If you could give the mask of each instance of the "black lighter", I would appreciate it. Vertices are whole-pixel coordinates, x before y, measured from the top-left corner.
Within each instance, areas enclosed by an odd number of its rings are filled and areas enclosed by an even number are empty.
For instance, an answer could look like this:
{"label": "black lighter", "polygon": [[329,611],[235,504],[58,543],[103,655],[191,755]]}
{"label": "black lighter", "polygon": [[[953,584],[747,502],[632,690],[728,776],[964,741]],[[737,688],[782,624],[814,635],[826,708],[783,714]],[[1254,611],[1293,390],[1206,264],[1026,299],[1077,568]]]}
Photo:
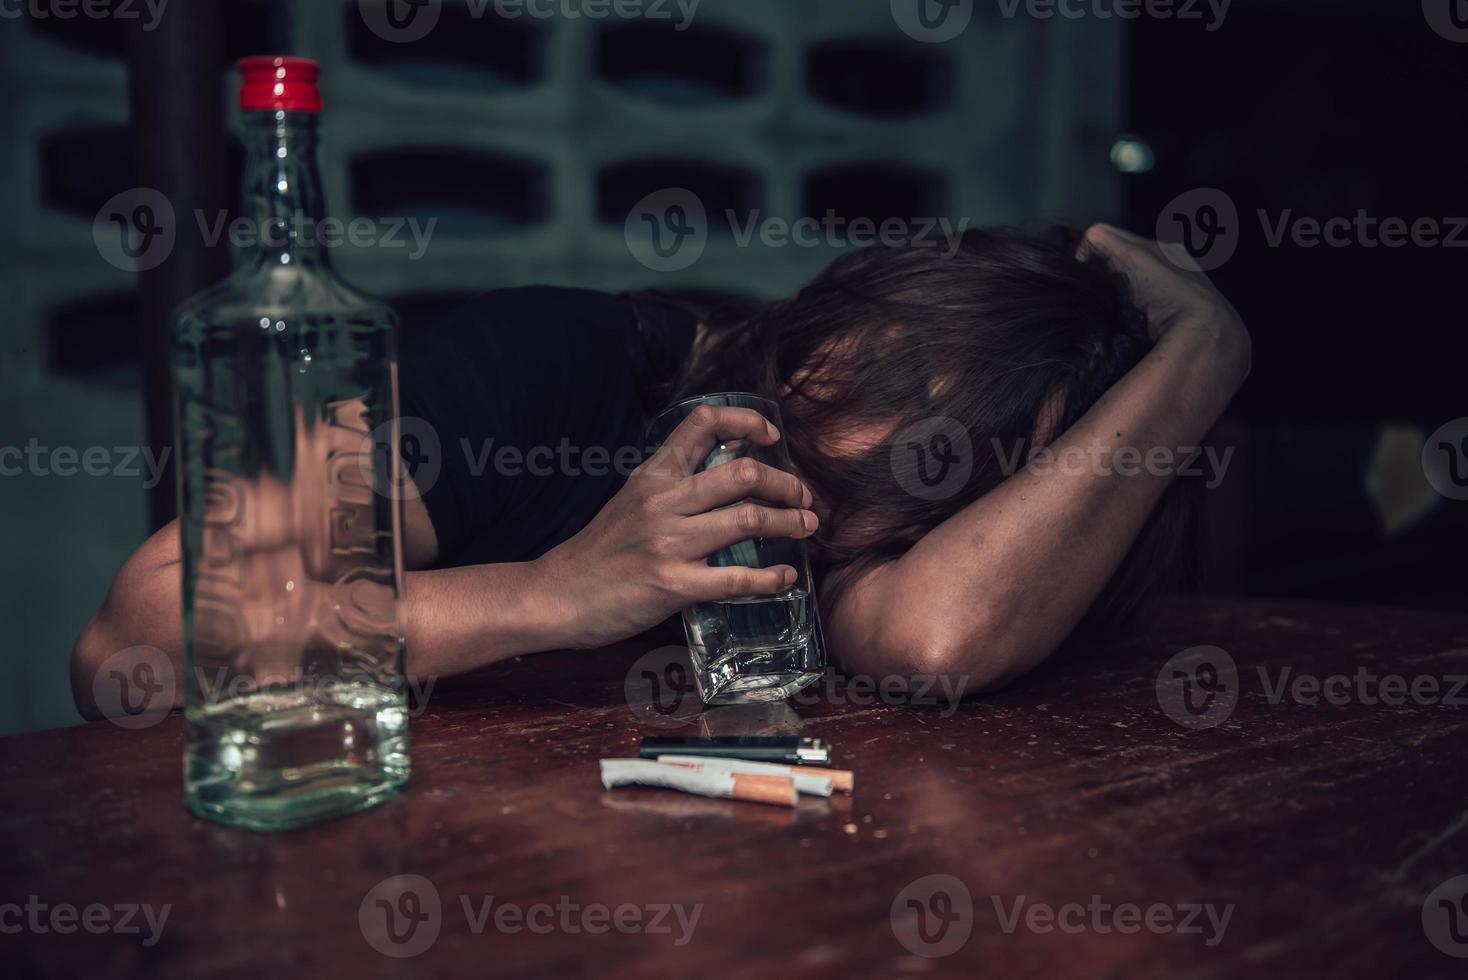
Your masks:
{"label": "black lighter", "polygon": [[638,750],[639,757],[655,759],[663,755],[703,756],[793,764],[827,764],[830,760],[830,744],[823,739],[794,737],[743,736],[713,737],[684,737],[656,736],[643,739]]}

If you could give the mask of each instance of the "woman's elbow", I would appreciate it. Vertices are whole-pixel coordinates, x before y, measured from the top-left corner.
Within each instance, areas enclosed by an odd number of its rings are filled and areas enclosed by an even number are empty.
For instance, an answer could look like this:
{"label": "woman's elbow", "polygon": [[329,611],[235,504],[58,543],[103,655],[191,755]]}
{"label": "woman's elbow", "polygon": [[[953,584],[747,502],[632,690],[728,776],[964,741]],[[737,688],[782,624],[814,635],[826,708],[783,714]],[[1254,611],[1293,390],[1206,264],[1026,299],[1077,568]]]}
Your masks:
{"label": "woman's elbow", "polygon": [[[994,616],[968,620],[962,627],[931,625],[924,627],[920,636],[910,631],[889,631],[876,642],[881,660],[893,672],[907,674],[939,690],[956,692],[961,697],[996,691],[1016,681],[1044,660],[1058,644],[1042,633]],[[927,620],[929,624],[942,621],[935,618]]]}
{"label": "woman's elbow", "polygon": [[103,613],[99,613],[90,620],[77,639],[73,647],[70,660],[70,685],[75,706],[85,719],[94,720],[102,718],[103,714],[98,706],[95,691],[96,678],[104,662],[116,649]]}

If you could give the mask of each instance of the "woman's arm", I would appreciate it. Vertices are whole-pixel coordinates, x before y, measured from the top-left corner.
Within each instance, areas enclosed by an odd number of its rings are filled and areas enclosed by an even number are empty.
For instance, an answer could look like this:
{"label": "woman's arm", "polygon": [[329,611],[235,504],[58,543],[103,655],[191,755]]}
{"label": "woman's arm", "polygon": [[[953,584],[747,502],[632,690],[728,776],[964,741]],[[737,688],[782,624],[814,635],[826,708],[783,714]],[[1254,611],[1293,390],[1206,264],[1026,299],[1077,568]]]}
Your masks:
{"label": "woman's arm", "polygon": [[[766,446],[781,438],[777,430],[755,411],[704,406],[692,413],[583,531],[535,561],[407,572],[401,611],[411,673],[420,676],[459,673],[525,652],[602,646],[640,633],[692,603],[779,592],[795,580],[794,568],[709,567],[704,556],[750,536],[807,538],[817,527],[810,491],[795,477],[748,458],[695,474],[716,441],[746,439]],[[183,668],[179,533],[176,521],[155,534],[129,558],[116,577],[103,604],[76,642],[71,661],[73,697],[84,716],[98,717],[92,682],[101,665],[117,654],[139,646],[157,647],[169,656],[177,671]],[[410,564],[431,563],[438,548],[422,502],[414,499],[405,506],[405,553]],[[251,508],[261,519],[248,529],[252,549],[298,548],[279,523],[291,503],[285,498],[268,507]]]}
{"label": "woman's arm", "polygon": [[1083,248],[1097,250],[1128,276],[1157,341],[1153,349],[1062,436],[1048,444],[1054,459],[1086,460],[1086,465],[1024,468],[924,537],[903,557],[872,570],[851,584],[826,624],[833,651],[848,669],[871,674],[936,674],[963,680],[968,691],[1003,684],[1037,665],[1068,636],[1113,574],[1172,478],[1169,467],[1126,466],[1136,475],[1123,475],[1110,465],[1118,449],[1136,450],[1142,462],[1154,447],[1165,447],[1176,462],[1179,447],[1197,445],[1225,408],[1250,369],[1250,342],[1238,315],[1201,273],[1182,273],[1171,267],[1156,245],[1106,225],[1088,230]]}

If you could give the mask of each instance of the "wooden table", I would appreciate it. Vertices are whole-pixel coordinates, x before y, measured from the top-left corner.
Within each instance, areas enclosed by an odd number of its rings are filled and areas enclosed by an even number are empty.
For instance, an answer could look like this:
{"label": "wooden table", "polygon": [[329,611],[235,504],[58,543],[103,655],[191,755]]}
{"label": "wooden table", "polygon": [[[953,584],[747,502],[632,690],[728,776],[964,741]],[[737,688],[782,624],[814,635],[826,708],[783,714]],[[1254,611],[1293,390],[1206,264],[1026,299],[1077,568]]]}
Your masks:
{"label": "wooden table", "polygon": [[[0,740],[0,903],[45,903],[46,911],[0,910],[0,958],[7,976],[105,977],[344,976],[1034,976],[1463,976],[1468,964],[1434,946],[1468,955],[1468,910],[1452,923],[1453,877],[1468,874],[1468,714],[1460,703],[1365,704],[1354,685],[1344,704],[1309,703],[1277,688],[1280,668],[1323,678],[1369,672],[1439,679],[1438,702],[1468,670],[1468,616],[1308,604],[1176,599],[1166,604],[1145,637],[1064,658],[1011,690],[950,708],[890,705],[851,686],[832,686],[793,708],[634,716],[624,693],[629,669],[648,647],[529,658],[486,671],[464,686],[434,690],[412,728],[414,776],[403,796],[368,813],[270,837],[194,820],[181,806],[179,717],[133,732],[105,722]],[[677,732],[796,731],[832,739],[839,764],[858,773],[854,796],[805,800],[795,811],[639,789],[602,790],[596,759],[632,755],[641,735]],[[1185,727],[1161,708],[1190,677],[1227,703],[1228,691],[1190,661],[1177,681],[1162,666],[1180,650],[1219,646],[1237,663],[1236,706],[1213,727]],[[52,931],[58,907],[117,920],[125,904],[171,908],[156,943],[141,912],[133,934]],[[400,916],[393,946],[384,909],[419,915],[417,932]]]}

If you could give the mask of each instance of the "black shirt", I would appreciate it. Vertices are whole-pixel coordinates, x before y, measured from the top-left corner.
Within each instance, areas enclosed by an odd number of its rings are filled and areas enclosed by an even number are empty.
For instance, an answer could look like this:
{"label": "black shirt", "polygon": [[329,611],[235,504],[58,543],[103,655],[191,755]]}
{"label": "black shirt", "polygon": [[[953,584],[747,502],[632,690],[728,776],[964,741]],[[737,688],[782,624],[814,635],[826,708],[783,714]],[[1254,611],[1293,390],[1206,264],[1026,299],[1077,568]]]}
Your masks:
{"label": "black shirt", "polygon": [[696,332],[697,315],[669,300],[649,294],[615,296],[590,291],[536,287],[491,291],[472,301],[441,322],[403,323],[399,343],[399,388],[405,462],[419,490],[439,542],[440,566],[522,561],[536,558],[581,530],[616,492],[642,457],[645,422],[666,400]]}

